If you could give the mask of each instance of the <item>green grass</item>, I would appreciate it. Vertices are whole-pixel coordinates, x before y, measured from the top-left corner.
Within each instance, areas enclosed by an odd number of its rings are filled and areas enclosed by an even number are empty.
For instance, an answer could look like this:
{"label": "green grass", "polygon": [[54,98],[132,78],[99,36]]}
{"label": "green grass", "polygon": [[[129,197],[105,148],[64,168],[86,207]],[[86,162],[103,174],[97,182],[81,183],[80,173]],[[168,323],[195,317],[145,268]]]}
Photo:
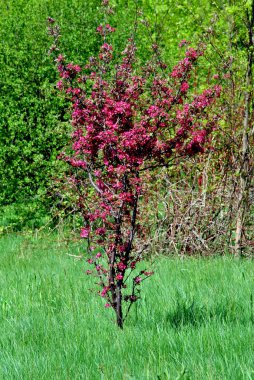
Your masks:
{"label": "green grass", "polygon": [[126,323],[124,331],[120,331],[115,325],[113,313],[103,307],[103,300],[90,292],[93,280],[85,275],[85,265],[65,253],[78,254],[81,250],[76,246],[67,246],[53,238],[12,236],[2,237],[0,244],[0,379],[48,380],[63,379],[117,379],[203,379],[254,379],[254,312],[251,299],[254,292],[253,260],[235,260],[230,257],[205,259],[159,259],[155,275],[143,285],[143,298]]}

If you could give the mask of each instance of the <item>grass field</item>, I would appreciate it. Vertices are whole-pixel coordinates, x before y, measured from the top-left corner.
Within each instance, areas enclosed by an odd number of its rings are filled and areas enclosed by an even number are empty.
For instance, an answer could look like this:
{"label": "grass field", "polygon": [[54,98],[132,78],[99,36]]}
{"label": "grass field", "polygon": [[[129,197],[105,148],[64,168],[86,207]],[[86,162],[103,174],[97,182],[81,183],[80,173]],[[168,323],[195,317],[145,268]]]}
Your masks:
{"label": "grass field", "polygon": [[0,264],[0,379],[48,380],[63,379],[138,379],[254,379],[254,314],[252,298],[254,291],[253,260],[235,260],[229,257],[204,259],[179,259],[161,258],[158,262],[155,275],[143,285],[143,298],[126,323],[124,331],[120,331],[115,325],[112,313],[103,307],[103,300],[90,292],[93,280],[85,275],[84,263],[66,255],[80,253],[76,246],[68,246],[53,237],[29,237],[10,235],[1,239],[0,244],[1,259]]}

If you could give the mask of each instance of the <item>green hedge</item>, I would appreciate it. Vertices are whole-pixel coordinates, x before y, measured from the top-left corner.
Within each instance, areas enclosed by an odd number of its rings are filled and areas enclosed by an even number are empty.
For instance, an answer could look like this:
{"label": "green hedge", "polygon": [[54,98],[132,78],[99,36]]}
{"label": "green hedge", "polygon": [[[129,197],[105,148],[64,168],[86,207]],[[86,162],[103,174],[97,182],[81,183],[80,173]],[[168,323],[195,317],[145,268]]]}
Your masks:
{"label": "green hedge", "polygon": [[[66,103],[55,88],[57,77],[51,58],[47,54],[51,42],[47,34],[47,25],[46,20],[48,16],[55,18],[61,27],[61,41],[62,49],[68,60],[83,65],[89,56],[96,54],[100,43],[100,38],[95,32],[96,28],[103,20],[100,7],[101,0],[6,0],[0,4],[0,63],[1,67],[0,88],[0,206],[15,203],[35,203],[44,193],[44,204],[50,203],[47,191],[53,178],[58,176],[60,166],[56,162],[56,156],[67,143],[70,129],[68,112],[66,115]],[[172,65],[176,62],[179,56],[178,42],[185,38],[195,42],[202,31],[208,25],[212,13],[216,8],[213,2],[193,0],[189,1],[181,0],[177,3],[172,0],[139,0],[138,5],[144,9],[144,16],[151,25],[151,36],[149,36],[145,28],[141,25],[138,31],[137,42],[140,47],[139,55],[141,63],[149,56],[149,45],[152,36],[162,46],[164,58]],[[131,0],[111,0],[112,4],[115,8],[116,14],[112,23],[118,30],[114,37],[120,49],[124,46],[124,42],[131,32],[135,15],[135,2]]]}
{"label": "green hedge", "polygon": [[1,73],[0,82],[0,150],[1,204],[6,204],[36,195],[38,189],[44,188],[54,172],[55,158],[60,149],[66,144],[68,136],[68,117],[65,113],[66,104],[64,100],[58,97],[58,93],[54,87],[57,77],[52,61],[47,54],[50,44],[46,29],[46,18],[50,15],[58,20],[62,26],[63,34],[62,42],[63,48],[70,60],[78,60],[85,59],[96,49],[97,43],[96,37],[93,32],[97,23],[96,16],[99,10],[98,1],[89,0],[89,7],[87,2],[74,0],[62,1],[59,8],[59,2],[55,1],[36,0],[36,1],[8,0],[1,3],[0,56]]}

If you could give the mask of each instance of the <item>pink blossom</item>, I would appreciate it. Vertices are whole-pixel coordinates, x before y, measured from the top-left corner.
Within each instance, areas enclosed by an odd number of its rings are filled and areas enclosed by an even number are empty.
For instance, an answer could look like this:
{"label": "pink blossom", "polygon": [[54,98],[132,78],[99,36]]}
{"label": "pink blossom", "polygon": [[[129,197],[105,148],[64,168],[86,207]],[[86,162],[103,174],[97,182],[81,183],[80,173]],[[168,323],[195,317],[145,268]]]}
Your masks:
{"label": "pink blossom", "polygon": [[129,193],[125,192],[127,193],[121,193],[119,196],[119,198],[123,201],[130,203],[132,203],[134,199],[133,194]]}
{"label": "pink blossom", "polygon": [[200,53],[196,50],[192,48],[189,48],[186,53],[186,57],[190,58],[195,60],[198,56]]}
{"label": "pink blossom", "polygon": [[101,171],[99,170],[95,170],[94,173],[95,176],[98,177],[101,175]]}
{"label": "pink blossom", "polygon": [[158,116],[160,113],[160,108],[156,106],[152,105],[152,107],[151,105],[147,111],[147,113],[150,117],[154,117],[153,118]]}
{"label": "pink blossom", "polygon": [[98,228],[96,230],[96,234],[102,236],[104,236],[106,232],[106,229],[103,227]]}
{"label": "pink blossom", "polygon": [[112,51],[113,50],[112,45],[110,45],[106,43],[104,43],[101,47],[102,50],[107,51]]}
{"label": "pink blossom", "polygon": [[181,89],[180,87],[181,92],[186,93],[189,88],[189,86],[187,82],[183,82],[181,85]]}
{"label": "pink blossom", "polygon": [[85,227],[81,228],[80,236],[83,238],[87,238],[89,236],[90,228],[86,228]]}
{"label": "pink blossom", "polygon": [[72,71],[77,73],[81,71],[81,67],[78,65],[74,65],[71,63],[67,65],[67,69],[68,69]]}
{"label": "pink blossom", "polygon": [[117,264],[117,265],[120,271],[121,270],[122,271],[126,269],[127,267],[122,261],[121,262]]}
{"label": "pink blossom", "polygon": [[57,82],[56,87],[60,90],[64,89],[63,88],[63,81],[61,80]]}
{"label": "pink blossom", "polygon": [[179,46],[180,48],[188,44],[189,42],[187,40],[183,39],[184,40],[180,41]]}
{"label": "pink blossom", "polygon": [[96,30],[98,33],[102,33],[103,32],[103,28],[102,25],[99,25]]}
{"label": "pink blossom", "polygon": [[59,61],[59,63],[64,61],[64,57],[61,53],[60,56],[59,54],[56,60],[58,63]]}
{"label": "pink blossom", "polygon": [[106,24],[106,26],[105,26],[108,31],[113,32],[115,31],[115,27],[114,29],[111,25],[110,27],[110,24]]}
{"label": "pink blossom", "polygon": [[101,296],[104,297],[105,297],[109,290],[109,287],[105,286],[107,287],[104,287],[101,293]]}

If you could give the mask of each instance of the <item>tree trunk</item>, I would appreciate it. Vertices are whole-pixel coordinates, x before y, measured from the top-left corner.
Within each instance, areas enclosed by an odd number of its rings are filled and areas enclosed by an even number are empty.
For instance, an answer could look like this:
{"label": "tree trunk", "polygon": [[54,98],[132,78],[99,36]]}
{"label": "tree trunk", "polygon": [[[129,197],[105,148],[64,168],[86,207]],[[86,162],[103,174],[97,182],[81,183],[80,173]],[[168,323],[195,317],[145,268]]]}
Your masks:
{"label": "tree trunk", "polygon": [[123,320],[122,303],[122,288],[121,284],[117,284],[116,291],[116,310],[117,324],[119,328],[123,329]]}
{"label": "tree trunk", "polygon": [[245,108],[243,124],[242,144],[242,148],[240,166],[240,173],[239,194],[237,202],[236,230],[235,239],[235,255],[238,256],[242,255],[243,243],[244,220],[245,220],[246,211],[248,200],[249,180],[248,176],[250,171],[249,164],[249,138],[248,134],[250,125],[250,109],[252,90],[252,81],[253,49],[253,37],[254,15],[254,0],[252,2],[252,11],[250,17],[247,11],[247,16],[249,39],[247,48],[248,60],[246,76],[246,81],[245,102],[244,106]]}
{"label": "tree trunk", "polygon": [[[249,167],[248,160],[248,149],[249,145],[248,140],[248,133],[249,115],[248,109],[245,110],[244,125],[242,141],[242,156],[240,172],[240,176],[239,193],[238,200],[236,225],[235,246],[235,252],[236,256],[240,256],[242,253],[243,244],[242,243],[243,238],[244,222],[246,212],[246,208],[248,199],[248,165]],[[246,97],[247,99],[245,103],[245,107],[249,108],[249,100],[247,95]]]}

